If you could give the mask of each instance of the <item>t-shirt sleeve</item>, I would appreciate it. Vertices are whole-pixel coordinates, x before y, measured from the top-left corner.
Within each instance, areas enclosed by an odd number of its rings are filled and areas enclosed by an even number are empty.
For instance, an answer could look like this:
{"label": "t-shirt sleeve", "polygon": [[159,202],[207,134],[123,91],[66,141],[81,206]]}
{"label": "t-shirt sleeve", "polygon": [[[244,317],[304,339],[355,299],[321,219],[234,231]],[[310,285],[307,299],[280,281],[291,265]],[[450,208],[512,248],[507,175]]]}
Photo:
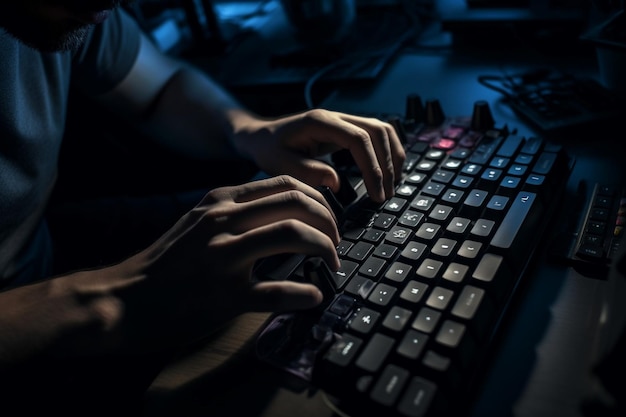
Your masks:
{"label": "t-shirt sleeve", "polygon": [[104,93],[110,90],[123,80],[132,67],[138,54],[140,42],[140,29],[136,21],[122,9],[118,8],[101,24],[95,26],[90,32],[82,48],[74,54],[73,65],[72,85],[89,95],[96,95]]}

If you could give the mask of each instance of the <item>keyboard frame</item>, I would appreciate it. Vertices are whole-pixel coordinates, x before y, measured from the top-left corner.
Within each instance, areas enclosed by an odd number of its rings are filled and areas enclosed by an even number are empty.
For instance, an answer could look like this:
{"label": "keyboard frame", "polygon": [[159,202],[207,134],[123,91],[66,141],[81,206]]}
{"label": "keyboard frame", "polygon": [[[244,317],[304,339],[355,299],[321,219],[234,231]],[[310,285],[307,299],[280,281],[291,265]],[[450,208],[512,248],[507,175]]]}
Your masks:
{"label": "keyboard frame", "polygon": [[[485,372],[480,371],[488,362],[493,353],[497,348],[497,342],[502,324],[506,319],[515,296],[519,293],[518,288],[532,268],[538,256],[538,251],[544,251],[542,238],[546,235],[553,219],[561,208],[560,204],[567,187],[568,179],[575,165],[575,159],[569,154],[566,161],[566,172],[561,180],[550,205],[538,225],[539,233],[535,234],[527,259],[520,265],[515,279],[503,295],[504,301],[498,308],[498,312],[482,347],[482,354],[473,358],[474,364],[471,371],[464,376],[463,389],[458,391],[459,399],[455,398],[455,406],[445,410],[431,409],[427,415],[432,416],[463,415],[468,413],[476,393],[480,388]],[[309,312],[279,313],[271,316],[258,334],[256,348],[257,357],[307,385],[309,389],[322,391],[333,400],[338,408],[350,415],[371,415],[372,409],[391,415],[391,410],[383,406],[378,407],[374,404],[362,404],[342,401],[342,391],[319,385],[314,374],[314,363],[310,368],[294,366],[281,361],[279,351],[288,344],[287,340],[297,339],[297,323],[303,321],[302,329],[309,331],[327,305]],[[344,190],[343,194],[350,196],[343,202],[345,212],[362,205],[367,196],[363,181],[356,168],[349,160],[339,160],[336,166],[344,184],[350,184],[350,193]],[[429,127],[422,123],[408,127],[412,133],[404,145],[409,150],[421,132],[438,129],[442,131],[448,126],[470,126],[471,117],[446,118],[440,126]],[[280,279],[292,274],[306,257],[289,255],[280,260],[290,259],[291,264],[285,268],[278,268],[272,279]],[[511,132],[505,127],[489,129],[493,132],[504,132],[508,136]],[[399,183],[404,184],[407,172]],[[337,196],[340,201],[342,196]]]}

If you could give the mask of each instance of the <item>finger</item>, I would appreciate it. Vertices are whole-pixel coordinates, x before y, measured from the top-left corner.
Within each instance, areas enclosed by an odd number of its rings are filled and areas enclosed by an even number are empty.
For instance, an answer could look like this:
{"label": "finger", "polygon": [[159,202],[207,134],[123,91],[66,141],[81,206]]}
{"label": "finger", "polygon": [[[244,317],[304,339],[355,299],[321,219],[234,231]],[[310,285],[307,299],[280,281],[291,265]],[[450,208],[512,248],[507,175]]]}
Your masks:
{"label": "finger", "polygon": [[314,187],[323,186],[327,186],[334,192],[338,192],[340,188],[340,180],[338,175],[334,168],[327,163],[317,159],[304,157],[300,153],[292,152],[287,152],[282,160],[282,167],[301,181]]}
{"label": "finger", "polygon": [[319,256],[323,258],[331,269],[336,270],[341,266],[336,249],[336,244],[325,234],[316,228],[298,220],[288,219],[261,226],[239,234],[223,234],[218,242],[216,238],[211,245],[220,245],[228,249],[230,254],[236,254],[240,261],[240,265],[251,265],[263,258],[283,253],[298,253],[313,256]]}
{"label": "finger", "polygon": [[361,126],[366,129],[370,135],[380,167],[381,167],[383,175],[383,186],[386,198],[390,198],[393,194],[395,181],[395,173],[389,140],[388,133],[383,127],[372,128],[367,125]]}
{"label": "finger", "polygon": [[[380,139],[384,139],[384,151],[391,164],[391,169],[396,180],[400,179],[404,162],[406,158],[406,154],[402,143],[395,128],[389,123],[369,118],[371,119],[365,119],[366,122],[374,123],[375,128],[373,132]],[[377,129],[381,129],[382,134],[377,134]]]}
{"label": "finger", "polygon": [[300,310],[312,308],[320,304],[323,300],[323,295],[319,288],[312,284],[293,282],[295,281],[265,281],[257,283],[253,286],[248,294],[248,298],[246,306],[250,311],[265,312],[270,312]]}
{"label": "finger", "polygon": [[394,166],[394,170],[396,181],[401,179],[403,167],[406,159],[406,153],[403,145],[397,132],[394,127],[390,124],[388,124],[388,128],[391,132],[390,139],[390,147]]}
{"label": "finger", "polygon": [[377,201],[382,201],[385,197],[383,182],[384,176],[372,140],[368,131],[360,126],[344,119],[344,115],[334,112],[310,111],[303,116],[303,123],[306,127],[306,137],[314,139],[320,146],[332,144],[349,150],[362,174],[366,187],[371,198]]}
{"label": "finger", "polygon": [[[333,214],[332,209],[322,194],[317,190],[311,186],[289,175],[279,175],[274,177],[266,179],[251,182],[241,185],[233,187],[226,187],[231,199],[237,203],[247,202],[259,199],[264,197],[282,192],[294,190],[300,191],[323,205]],[[288,160],[290,158],[283,158]]]}
{"label": "finger", "polygon": [[299,190],[288,190],[243,203],[234,204],[228,211],[227,218],[223,225],[224,229],[236,233],[242,233],[269,224],[288,219],[297,220],[315,228],[330,237],[334,243],[338,244],[340,238],[334,213],[330,210],[327,203],[323,204]]}
{"label": "finger", "polygon": [[356,164],[360,171],[369,194],[372,199],[376,201],[383,201],[385,198],[384,180],[385,176],[380,164],[379,159],[375,151],[372,139],[367,131],[353,124],[349,124],[350,135],[342,135],[342,138],[347,136],[347,140],[340,139],[340,145],[348,149],[352,155]]}
{"label": "finger", "polygon": [[[335,246],[325,234],[306,224],[295,220],[283,220],[251,230],[241,235],[222,236],[222,245],[228,248],[229,252],[240,254],[239,259],[241,263],[234,267],[239,268],[252,265],[259,259],[282,253],[300,253],[312,256],[321,256],[332,270],[337,270],[340,265]],[[249,311],[278,311],[313,308],[323,301],[322,291],[313,284],[285,281],[269,281],[257,282],[250,286],[243,296],[242,304]],[[224,259],[233,258],[224,253]]]}
{"label": "finger", "polygon": [[367,130],[370,135],[374,149],[383,173],[383,183],[387,199],[393,195],[395,184],[401,177],[402,169],[406,155],[399,137],[394,127],[390,124],[374,118],[367,118],[350,115],[341,115],[345,120],[355,124]]}

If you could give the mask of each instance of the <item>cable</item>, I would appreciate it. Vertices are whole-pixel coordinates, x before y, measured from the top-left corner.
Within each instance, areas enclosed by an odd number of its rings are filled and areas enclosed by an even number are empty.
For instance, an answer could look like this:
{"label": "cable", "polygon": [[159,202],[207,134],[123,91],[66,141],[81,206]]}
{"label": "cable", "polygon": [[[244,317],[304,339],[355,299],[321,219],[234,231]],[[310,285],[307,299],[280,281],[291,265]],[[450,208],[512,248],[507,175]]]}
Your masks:
{"label": "cable", "polygon": [[308,108],[311,109],[315,107],[312,96],[312,92],[314,84],[330,72],[344,66],[348,68],[346,71],[356,72],[359,66],[365,66],[371,63],[371,60],[389,54],[389,51],[382,47],[381,50],[365,53],[360,53],[346,56],[339,60],[329,64],[315,72],[306,82],[304,90],[305,101]]}
{"label": "cable", "polygon": [[[506,97],[512,97],[512,89],[511,85],[506,82],[507,80],[510,84],[510,77],[505,76],[491,75],[480,75],[478,78],[478,82],[488,88],[492,90],[496,91]],[[501,85],[492,84],[492,81],[496,81],[501,83]]]}
{"label": "cable", "polygon": [[[538,69],[521,73],[497,75],[482,75],[478,77],[478,81],[481,85],[498,92],[508,98],[512,98],[516,93],[516,91],[528,84],[535,84],[540,81],[549,79],[559,72],[558,71],[545,68]],[[498,82],[499,85],[493,84],[493,82]]]}
{"label": "cable", "polygon": [[[417,23],[414,14],[405,13],[404,16],[409,19],[408,30],[392,39],[384,45],[376,49],[369,51],[360,51],[356,53],[349,54],[321,68],[311,75],[305,84],[304,91],[304,97],[307,108],[312,109],[315,105],[312,95],[314,84],[328,74],[345,66],[344,72],[356,72],[362,66],[370,65],[372,60],[391,55],[398,50],[389,44],[404,47],[408,39],[415,36],[422,27],[422,25]],[[384,22],[377,24],[377,29],[379,33],[372,35],[372,39],[379,39],[391,30],[388,26],[396,24],[396,20],[391,18],[398,15],[395,11],[394,16],[387,14]]]}

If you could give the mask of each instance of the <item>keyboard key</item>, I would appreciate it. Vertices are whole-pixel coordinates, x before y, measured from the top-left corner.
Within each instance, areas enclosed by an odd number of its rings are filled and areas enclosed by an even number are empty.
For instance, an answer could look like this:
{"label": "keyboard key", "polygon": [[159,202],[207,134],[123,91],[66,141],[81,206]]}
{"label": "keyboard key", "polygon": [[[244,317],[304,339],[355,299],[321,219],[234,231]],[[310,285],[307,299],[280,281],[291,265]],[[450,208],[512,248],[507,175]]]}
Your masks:
{"label": "keyboard key", "polygon": [[356,360],[356,366],[362,369],[370,372],[374,372],[378,371],[385,361],[395,342],[393,338],[379,333],[376,333],[369,339],[362,352]]}
{"label": "keyboard key", "polygon": [[350,322],[349,327],[353,330],[357,332],[365,334],[371,332],[377,323],[380,317],[380,313],[369,308],[363,307],[356,313],[354,317]]}
{"label": "keyboard key", "polygon": [[449,347],[456,348],[460,344],[463,337],[465,333],[466,326],[460,323],[450,320],[445,320],[442,324],[441,328],[436,337],[436,341]]}
{"label": "keyboard key", "polygon": [[431,258],[426,258],[421,264],[417,270],[417,275],[424,278],[429,279],[434,279],[438,274],[443,265],[442,261],[435,260]]}
{"label": "keyboard key", "polygon": [[454,217],[451,221],[446,228],[446,232],[447,231],[456,235],[463,235],[471,223],[471,219],[460,217]]}
{"label": "keyboard key", "polygon": [[481,259],[476,269],[472,275],[472,278],[485,282],[489,282],[493,281],[497,274],[501,265],[503,260],[502,256],[489,253],[485,253]]}
{"label": "keyboard key", "polygon": [[349,334],[345,334],[337,339],[329,349],[325,356],[325,359],[330,362],[341,367],[345,367],[352,362],[363,342],[361,339]]}
{"label": "keyboard key", "polygon": [[501,145],[496,154],[499,156],[510,158],[516,155],[523,145],[524,141],[523,137],[516,135],[509,135]]}
{"label": "keyboard key", "polygon": [[430,214],[429,218],[433,220],[440,221],[442,222],[448,219],[448,218],[453,212],[453,207],[445,205],[439,204],[433,208],[433,209]]}
{"label": "keyboard key", "polygon": [[397,291],[398,290],[394,287],[386,284],[380,283],[375,286],[368,298],[369,301],[380,306],[385,306],[389,304]]}
{"label": "keyboard key", "polygon": [[374,281],[368,278],[361,276],[357,275],[351,279],[348,283],[345,288],[345,292],[361,299],[367,299],[375,285]]}
{"label": "keyboard key", "polygon": [[337,252],[339,256],[341,256],[346,255],[351,248],[354,244],[355,243],[342,239],[338,245],[337,248]]}
{"label": "keyboard key", "polygon": [[461,212],[464,216],[468,217],[476,214],[480,212],[479,210],[484,203],[489,194],[487,191],[478,189],[472,189],[468,194],[466,198],[463,203],[462,211]]}
{"label": "keyboard key", "polygon": [[407,244],[407,246],[401,251],[401,257],[407,260],[416,261],[421,258],[423,254],[427,251],[427,246],[423,243],[412,241]]}
{"label": "keyboard key", "polygon": [[397,213],[401,212],[406,203],[406,200],[400,198],[394,197],[386,203],[383,209],[391,213]]}
{"label": "keyboard key", "polygon": [[421,239],[429,241],[433,241],[437,237],[439,232],[441,228],[439,225],[432,223],[425,223],[420,226],[416,233],[416,236]]}
{"label": "keyboard key", "polygon": [[399,220],[399,224],[413,228],[417,226],[423,218],[424,214],[419,212],[408,210],[403,214]]}
{"label": "keyboard key", "polygon": [[400,402],[398,408],[403,415],[415,417],[423,417],[429,409],[437,388],[432,382],[420,377],[414,377]]}
{"label": "keyboard key", "polygon": [[334,272],[334,277],[335,288],[342,288],[345,284],[354,274],[359,265],[358,263],[352,261],[346,260],[341,260],[340,264],[340,268]]}
{"label": "keyboard key", "polygon": [[452,309],[451,314],[455,319],[467,324],[472,331],[472,335],[475,336],[479,344],[483,343],[486,341],[495,322],[496,316],[496,305],[488,295],[486,290],[473,285],[467,285],[463,287]]}
{"label": "keyboard key", "polygon": [[424,294],[428,288],[428,284],[414,280],[410,280],[407,284],[400,295],[400,298],[413,304],[417,304],[422,298]]}
{"label": "keyboard key", "polygon": [[388,214],[384,213],[375,216],[375,220],[374,221],[373,226],[378,229],[384,229],[382,230],[388,229],[395,223],[396,219],[397,218],[393,215]]}
{"label": "keyboard key", "polygon": [[396,254],[398,250],[396,246],[391,245],[389,244],[383,243],[378,245],[375,249],[373,253],[373,255],[384,259],[393,259]]}
{"label": "keyboard key", "polygon": [[470,260],[474,259],[481,253],[482,243],[476,241],[470,240],[465,240],[461,245],[457,253],[461,257],[466,258],[464,259]]}
{"label": "keyboard key", "polygon": [[360,241],[354,244],[351,248],[347,254],[347,257],[355,261],[363,261],[373,250],[375,246],[370,243]]}
{"label": "keyboard key", "polygon": [[[511,249],[511,255],[508,259],[514,259],[515,252],[512,248],[515,242],[519,242],[529,234],[536,233],[527,226],[520,235],[520,231],[528,218],[531,226],[530,220],[535,220],[530,217],[531,210],[536,199],[536,194],[524,191],[519,193],[515,199],[513,199],[511,206],[507,212],[492,239],[490,243],[493,247],[501,249]],[[515,260],[519,262],[520,256]],[[528,242],[520,242],[523,244]]]}
{"label": "keyboard key", "polygon": [[401,341],[396,351],[401,355],[407,358],[415,360],[420,356],[427,343],[429,339],[428,335],[411,329],[409,329]]}
{"label": "keyboard key", "polygon": [[423,307],[419,312],[412,324],[413,328],[424,333],[432,333],[436,326],[441,316],[441,312],[431,309],[433,308]]}
{"label": "keyboard key", "polygon": [[387,264],[385,260],[381,258],[371,257],[365,260],[357,272],[362,276],[368,277],[374,279],[378,277]]}
{"label": "keyboard key", "polygon": [[450,302],[454,295],[454,292],[448,289],[442,287],[436,286],[431,292],[426,302],[427,306],[440,310],[445,310]]}
{"label": "keyboard key", "polygon": [[458,283],[462,282],[467,274],[468,270],[469,270],[469,266],[454,262],[449,264],[447,268],[443,274],[442,277],[448,281]]}
{"label": "keyboard key", "polygon": [[476,222],[470,232],[473,235],[479,237],[486,237],[490,235],[495,225],[494,221],[480,218]]}
{"label": "keyboard key", "polygon": [[405,263],[399,262],[394,262],[387,271],[384,276],[387,280],[398,282],[402,282],[408,277],[412,274],[413,268],[409,265]]}
{"label": "keyboard key", "polygon": [[398,332],[402,330],[411,317],[413,313],[409,310],[396,306],[394,306],[385,317],[382,324],[386,328]]}
{"label": "keyboard key", "polygon": [[463,319],[469,320],[473,318],[483,299],[485,292],[483,289],[469,285],[464,287],[452,310],[452,315],[456,316]]}
{"label": "keyboard key", "polygon": [[407,370],[391,364],[386,366],[374,387],[371,394],[372,399],[378,403],[389,406],[395,403],[409,378],[409,373]]}
{"label": "keyboard key", "polygon": [[468,176],[458,175],[454,180],[452,183],[452,186],[458,189],[465,189],[469,188],[472,184],[474,179],[473,178]]}
{"label": "keyboard key", "polygon": [[442,373],[448,371],[451,366],[451,361],[449,357],[439,354],[429,349],[425,354],[422,363],[426,366]]}
{"label": "keyboard key", "polygon": [[425,212],[430,210],[430,209],[433,205],[435,201],[436,200],[432,197],[427,196],[423,195],[418,195],[410,204],[411,208],[421,211]]}
{"label": "keyboard key", "polygon": [[502,256],[489,253],[484,253],[472,275],[472,284],[476,285],[489,290],[490,297],[501,305],[505,300],[504,296],[514,283],[510,278],[510,269],[505,267]]}
{"label": "keyboard key", "polygon": [[457,241],[451,239],[445,238],[439,238],[431,248],[431,254],[441,257],[446,257],[450,256],[453,252],[457,244]]}
{"label": "keyboard key", "polygon": [[403,226],[394,226],[385,236],[385,241],[391,244],[398,246],[404,246],[404,245],[412,235],[412,231],[410,228]]}

